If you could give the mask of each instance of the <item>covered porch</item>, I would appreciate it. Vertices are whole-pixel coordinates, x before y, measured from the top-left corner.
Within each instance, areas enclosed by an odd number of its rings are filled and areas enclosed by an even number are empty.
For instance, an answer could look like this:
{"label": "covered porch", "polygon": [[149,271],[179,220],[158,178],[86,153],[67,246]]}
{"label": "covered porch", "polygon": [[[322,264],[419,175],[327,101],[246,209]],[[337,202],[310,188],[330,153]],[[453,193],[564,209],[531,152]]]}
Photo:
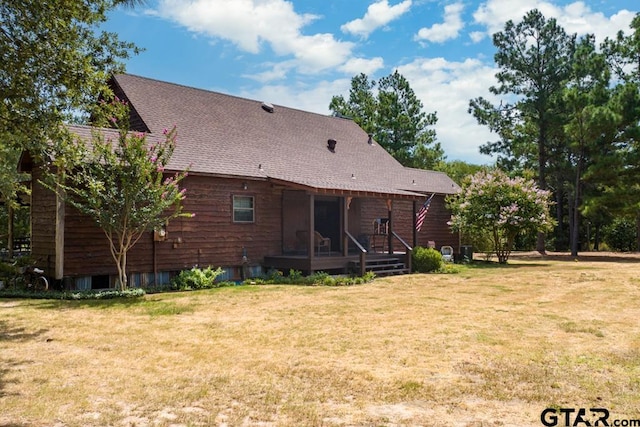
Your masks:
{"label": "covered porch", "polygon": [[411,256],[413,248],[416,195],[394,195],[342,190],[315,190],[292,188],[282,190],[282,252],[264,257],[263,267],[287,271],[291,269],[310,274],[319,271],[364,275],[368,270],[379,274],[400,274],[411,272]]}

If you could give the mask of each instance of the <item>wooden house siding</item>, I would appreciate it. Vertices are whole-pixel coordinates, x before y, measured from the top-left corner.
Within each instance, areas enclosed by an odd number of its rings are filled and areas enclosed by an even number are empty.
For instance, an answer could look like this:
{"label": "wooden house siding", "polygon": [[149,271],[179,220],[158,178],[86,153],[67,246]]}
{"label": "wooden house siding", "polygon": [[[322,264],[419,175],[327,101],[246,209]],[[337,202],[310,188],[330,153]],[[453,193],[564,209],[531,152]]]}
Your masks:
{"label": "wooden house siding", "polygon": [[[184,202],[184,211],[196,215],[191,218],[180,217],[173,220],[167,225],[167,235],[165,241],[154,241],[153,232],[146,233],[128,255],[128,273],[150,273],[154,271],[154,264],[157,271],[177,271],[190,268],[195,265],[221,267],[241,266],[243,253],[247,253],[249,264],[260,264],[263,256],[280,254],[282,245],[281,232],[281,191],[272,188],[268,182],[189,175],[183,182],[187,197]],[[71,276],[86,275],[89,270],[92,275],[116,274],[115,264],[110,254],[107,240],[103,233],[90,219],[79,214],[76,210],[68,209],[65,252],[67,261],[64,275]],[[255,205],[255,223],[233,223],[232,202],[233,195],[253,196]],[[242,188],[247,183],[247,189]]]}
{"label": "wooden house siding", "polygon": [[[458,233],[452,232],[451,227],[447,224],[451,219],[451,211],[446,208],[445,196],[440,195],[436,195],[432,200],[426,217],[422,227],[421,231],[417,233],[417,246],[427,247],[430,241],[435,242],[436,248],[439,249],[443,246],[450,246],[454,248],[454,253],[459,253],[459,238]],[[425,200],[416,203],[416,212],[418,212]]]}
{"label": "wooden house siding", "polygon": [[[447,245],[452,246],[457,253],[459,248],[458,237],[457,233],[453,233],[447,223],[450,219],[451,213],[445,206],[445,197],[441,195],[435,195],[432,201],[421,231],[417,233],[417,239],[416,246],[428,246],[430,241],[435,242],[437,248]],[[413,246],[413,229],[414,223],[413,202],[406,200],[394,200],[392,204],[393,231],[397,234],[411,246]],[[369,235],[373,232],[373,223],[375,219],[389,217],[385,199],[359,199],[358,207],[361,219],[359,233]],[[393,250],[398,251],[405,250],[397,240],[393,239]],[[416,201],[416,213],[425,201]]]}

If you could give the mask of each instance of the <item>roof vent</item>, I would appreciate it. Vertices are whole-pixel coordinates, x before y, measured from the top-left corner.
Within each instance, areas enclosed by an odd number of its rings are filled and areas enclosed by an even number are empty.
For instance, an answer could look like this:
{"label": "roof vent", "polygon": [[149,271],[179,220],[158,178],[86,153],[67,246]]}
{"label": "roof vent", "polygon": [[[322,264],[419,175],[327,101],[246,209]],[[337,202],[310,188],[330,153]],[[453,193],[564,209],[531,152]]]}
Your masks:
{"label": "roof vent", "polygon": [[368,144],[372,145],[373,143],[372,134],[368,134]]}
{"label": "roof vent", "polygon": [[272,104],[265,102],[263,102],[261,106],[263,110],[268,111],[266,112],[273,113],[274,111],[274,107]]}
{"label": "roof vent", "polygon": [[334,153],[337,142],[335,139],[328,139],[327,144],[328,148],[332,153],[333,151]]}

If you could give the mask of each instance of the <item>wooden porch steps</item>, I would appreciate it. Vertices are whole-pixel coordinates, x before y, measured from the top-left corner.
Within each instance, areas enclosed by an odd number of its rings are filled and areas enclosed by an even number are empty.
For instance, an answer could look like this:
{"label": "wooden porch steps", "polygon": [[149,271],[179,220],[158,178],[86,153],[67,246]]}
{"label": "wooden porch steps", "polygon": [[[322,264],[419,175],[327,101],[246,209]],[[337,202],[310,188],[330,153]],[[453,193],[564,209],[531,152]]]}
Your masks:
{"label": "wooden porch steps", "polygon": [[[382,257],[370,258],[368,257],[365,261],[365,271],[374,273],[378,276],[384,276],[405,274],[409,274],[410,272],[405,263],[401,258],[395,257]],[[351,271],[360,271],[360,261],[352,261],[350,267]]]}

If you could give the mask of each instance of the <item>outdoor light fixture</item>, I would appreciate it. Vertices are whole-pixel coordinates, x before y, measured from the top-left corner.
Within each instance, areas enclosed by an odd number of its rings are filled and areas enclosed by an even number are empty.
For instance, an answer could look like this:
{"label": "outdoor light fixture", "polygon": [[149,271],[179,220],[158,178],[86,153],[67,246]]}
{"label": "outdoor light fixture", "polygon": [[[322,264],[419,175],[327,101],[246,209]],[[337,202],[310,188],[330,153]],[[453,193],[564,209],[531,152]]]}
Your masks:
{"label": "outdoor light fixture", "polygon": [[166,240],[167,236],[166,224],[164,224],[159,227],[155,229],[154,230],[154,241],[162,241]]}
{"label": "outdoor light fixture", "polygon": [[248,188],[248,186],[246,182],[243,182],[242,185],[243,190],[247,190]]}

